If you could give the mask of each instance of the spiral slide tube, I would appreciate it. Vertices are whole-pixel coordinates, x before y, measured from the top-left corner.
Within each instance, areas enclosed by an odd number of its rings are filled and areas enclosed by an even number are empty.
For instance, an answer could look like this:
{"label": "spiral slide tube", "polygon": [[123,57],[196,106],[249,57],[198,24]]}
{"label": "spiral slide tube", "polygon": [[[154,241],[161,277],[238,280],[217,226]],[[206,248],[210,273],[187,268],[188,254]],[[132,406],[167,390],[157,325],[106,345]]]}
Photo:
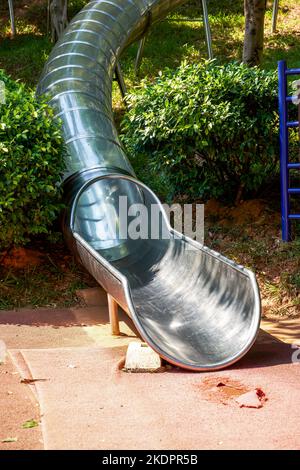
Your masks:
{"label": "spiral slide tube", "polygon": [[[197,371],[221,369],[239,360],[250,348],[255,340],[260,322],[260,297],[254,274],[206,247],[180,234],[171,228],[164,209],[154,193],[142,183],[137,180],[118,137],[112,114],[112,79],[119,56],[128,45],[144,36],[149,26],[163,18],[172,10],[182,4],[184,0],[97,0],[89,3],[75,16],[51,53],[39,83],[37,93],[47,95],[56,115],[62,120],[64,138],[67,149],[64,189],[67,209],[63,219],[63,231],[67,244],[84,266],[130,316],[142,338],[168,362],[184,368]],[[152,216],[146,230],[148,235],[140,238],[128,237],[114,229],[121,226],[120,200],[126,200],[127,208],[136,203],[150,210],[155,204],[161,214],[157,237],[150,236],[154,223]],[[129,215],[127,223],[134,221]]]}

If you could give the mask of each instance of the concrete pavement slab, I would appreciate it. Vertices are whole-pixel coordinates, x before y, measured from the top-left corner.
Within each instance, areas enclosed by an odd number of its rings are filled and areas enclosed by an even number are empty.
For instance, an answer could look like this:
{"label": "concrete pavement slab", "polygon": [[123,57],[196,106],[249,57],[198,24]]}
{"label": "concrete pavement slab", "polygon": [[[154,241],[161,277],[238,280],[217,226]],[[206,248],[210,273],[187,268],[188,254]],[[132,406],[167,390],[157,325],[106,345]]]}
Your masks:
{"label": "concrete pavement slab", "polygon": [[107,307],[103,306],[96,306],[90,307],[86,307],[70,309],[22,309],[14,311],[0,311],[0,336],[5,342],[9,349],[23,348],[21,349],[39,348],[84,347],[96,345],[106,347],[118,347],[122,345],[127,344],[132,340],[136,340],[136,331],[131,321],[126,314],[119,309],[121,335],[112,337],[109,322],[109,317]]}
{"label": "concrete pavement slab", "polygon": [[[50,449],[263,449],[300,449],[300,365],[291,363],[291,347],[275,339],[263,332],[251,352],[232,368],[217,372],[205,373],[192,373],[173,368],[158,374],[133,374],[122,372],[122,368],[126,347],[116,348],[70,348],[43,350],[23,350],[22,353],[33,377],[47,374],[47,381],[35,383],[43,416],[45,448]],[[240,408],[231,394],[220,397],[217,384],[226,382],[228,390],[238,384],[242,392],[259,388],[266,394],[267,400],[261,409]]]}
{"label": "concrete pavement slab", "polygon": [[[17,374],[5,376],[16,381],[14,395],[0,395],[1,436],[18,433],[18,442],[1,443],[1,448],[41,448],[41,430],[46,449],[273,449],[300,449],[299,421],[300,417],[300,355],[296,345],[300,343],[298,320],[276,321],[262,321],[262,328],[271,333],[261,331],[255,345],[245,357],[231,368],[223,371],[207,373],[192,373],[171,367],[157,374],[130,374],[122,371],[128,343],[137,340],[136,331],[127,315],[120,311],[121,336],[111,336],[105,293],[99,289],[92,289],[93,293],[85,292],[83,298],[87,306],[73,309],[22,309],[18,311],[0,312],[0,337],[8,347],[10,372],[15,371],[10,356],[24,379],[45,379],[28,385],[20,384]],[[235,398],[258,388],[265,392],[267,400],[260,409],[240,408]],[[32,408],[34,393],[41,407],[41,426],[27,430],[19,429],[20,421],[33,418]],[[31,407],[24,408],[24,392],[29,393]],[[11,428],[6,424],[3,432],[3,423],[14,423]],[[11,407],[7,406],[11,399]]]}

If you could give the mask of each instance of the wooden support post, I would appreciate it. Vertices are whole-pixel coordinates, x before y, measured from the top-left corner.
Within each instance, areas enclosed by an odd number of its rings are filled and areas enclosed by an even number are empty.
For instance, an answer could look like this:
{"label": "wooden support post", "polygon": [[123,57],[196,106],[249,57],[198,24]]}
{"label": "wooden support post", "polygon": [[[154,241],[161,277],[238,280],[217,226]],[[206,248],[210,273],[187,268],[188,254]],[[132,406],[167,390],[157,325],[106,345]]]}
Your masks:
{"label": "wooden support post", "polygon": [[116,336],[120,335],[119,323],[118,312],[118,305],[114,298],[109,294],[107,294],[108,303],[109,315],[111,330],[112,335],[116,335]]}
{"label": "wooden support post", "polygon": [[277,28],[277,22],[279,6],[279,0],[274,0],[273,4],[272,21],[271,29],[271,33],[275,33]]}
{"label": "wooden support post", "polygon": [[67,16],[68,8],[68,4],[67,0],[50,0],[49,3],[50,22],[51,28],[51,38],[53,42],[57,40],[62,34],[66,27],[68,23]]}

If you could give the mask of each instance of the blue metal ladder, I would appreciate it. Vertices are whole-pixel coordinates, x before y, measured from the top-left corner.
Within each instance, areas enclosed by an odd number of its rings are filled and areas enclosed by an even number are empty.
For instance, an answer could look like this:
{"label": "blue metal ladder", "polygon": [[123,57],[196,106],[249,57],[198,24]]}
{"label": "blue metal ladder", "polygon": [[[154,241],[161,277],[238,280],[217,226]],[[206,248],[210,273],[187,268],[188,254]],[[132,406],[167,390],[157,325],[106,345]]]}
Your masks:
{"label": "blue metal ladder", "polygon": [[300,214],[295,214],[290,212],[290,195],[300,193],[300,188],[291,188],[290,185],[289,170],[296,169],[300,169],[300,163],[289,162],[289,128],[299,127],[299,121],[288,121],[288,105],[292,100],[292,96],[287,96],[287,77],[290,75],[300,75],[300,68],[294,69],[296,68],[288,69],[285,61],[283,60],[278,62],[278,74],[279,96],[280,137],[280,174],[281,196],[281,212],[282,234],[282,240],[286,242],[291,240],[291,220],[296,219],[300,219]]}

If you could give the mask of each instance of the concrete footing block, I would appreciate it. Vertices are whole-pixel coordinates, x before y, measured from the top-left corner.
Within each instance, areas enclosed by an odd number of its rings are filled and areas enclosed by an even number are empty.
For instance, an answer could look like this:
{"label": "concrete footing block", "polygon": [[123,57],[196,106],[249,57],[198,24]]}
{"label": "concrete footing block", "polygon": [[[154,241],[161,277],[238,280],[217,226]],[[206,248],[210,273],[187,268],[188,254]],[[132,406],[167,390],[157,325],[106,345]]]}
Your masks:
{"label": "concrete footing block", "polygon": [[160,356],[152,349],[145,343],[137,342],[131,342],[128,347],[126,356],[125,365],[123,370],[127,372],[158,372],[162,370],[162,362]]}
{"label": "concrete footing block", "polygon": [[80,299],[84,302],[86,306],[90,307],[99,306],[107,306],[107,295],[105,291],[100,287],[96,287],[94,288],[90,288],[77,290],[76,293],[77,297]]}

